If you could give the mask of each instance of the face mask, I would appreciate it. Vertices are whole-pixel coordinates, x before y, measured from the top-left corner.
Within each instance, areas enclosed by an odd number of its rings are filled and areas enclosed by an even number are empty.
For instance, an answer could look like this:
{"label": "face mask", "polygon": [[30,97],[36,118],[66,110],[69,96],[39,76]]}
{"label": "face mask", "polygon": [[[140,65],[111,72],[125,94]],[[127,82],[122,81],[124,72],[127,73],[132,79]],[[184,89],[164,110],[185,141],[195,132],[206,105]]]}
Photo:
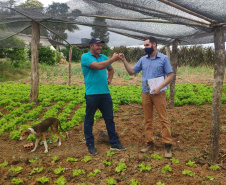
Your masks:
{"label": "face mask", "polygon": [[146,53],[146,54],[151,55],[152,54],[154,50],[152,46],[151,48],[146,48],[144,49]]}

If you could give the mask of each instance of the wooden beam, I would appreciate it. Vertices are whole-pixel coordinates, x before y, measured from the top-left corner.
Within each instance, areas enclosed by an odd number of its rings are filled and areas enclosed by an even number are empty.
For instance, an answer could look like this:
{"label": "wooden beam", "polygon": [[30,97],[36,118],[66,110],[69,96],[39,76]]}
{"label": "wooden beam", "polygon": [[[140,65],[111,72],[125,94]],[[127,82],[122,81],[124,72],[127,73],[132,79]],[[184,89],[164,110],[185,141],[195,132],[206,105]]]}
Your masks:
{"label": "wooden beam", "polygon": [[[129,3],[116,0],[113,1],[118,3],[117,4],[116,6],[118,5],[122,5],[121,7],[121,8],[125,9],[125,6],[122,6],[125,5],[130,6],[132,7],[134,11],[138,12],[140,11],[134,10],[134,8],[138,8],[146,10],[155,12],[160,13],[167,15],[169,15],[173,17],[176,17],[188,20],[199,23],[203,24],[207,24],[206,23],[201,21],[190,18],[183,16],[167,12],[160,10],[153,9],[149,7],[145,6],[141,6],[136,4],[136,5]],[[114,6],[114,3],[110,3],[113,4]],[[126,8],[129,10],[131,9]],[[140,13],[144,14],[143,12]]]}
{"label": "wooden beam", "polygon": [[58,36],[68,44],[71,46],[71,44],[65,39],[63,37],[52,30],[38,21],[31,17],[25,14],[18,10],[13,8],[8,8],[10,9],[17,12],[17,13],[21,13],[19,14],[23,15],[28,18],[32,20],[33,21],[34,21],[49,31],[57,35]]}
{"label": "wooden beam", "polygon": [[174,74],[172,82],[170,84],[170,94],[169,103],[167,107],[168,108],[172,109],[174,106],[174,97],[175,91],[176,75],[177,71],[178,59],[178,39],[175,39],[172,44],[172,58],[171,63],[173,70],[173,74]]}
{"label": "wooden beam", "polygon": [[74,47],[70,46],[69,55],[69,78],[68,85],[71,86],[71,67],[72,53],[72,48]]}
{"label": "wooden beam", "polygon": [[33,21],[31,21],[32,31],[31,49],[31,80],[30,97],[30,102],[34,102],[36,103],[38,102],[39,86],[39,79],[38,62],[39,52],[40,34],[40,26],[37,22]]}
{"label": "wooden beam", "polygon": [[210,151],[209,156],[210,160],[212,163],[216,163],[218,159],[219,151],[219,139],[221,111],[221,107],[222,103],[221,104],[222,94],[222,90],[224,77],[225,69],[225,44],[224,31],[223,26],[218,26],[220,27],[214,27],[214,36],[215,54],[215,58],[214,79],[213,89],[212,106],[211,123],[210,144]]}
{"label": "wooden beam", "polygon": [[82,15],[85,17],[97,17],[102,18],[115,20],[126,21],[142,22],[152,22],[156,23],[171,24],[183,25],[196,26],[208,28],[210,28],[210,25],[206,24],[192,23],[180,23],[171,21],[161,20],[147,19],[131,18],[130,19],[128,18],[112,17],[107,16],[95,15],[85,15],[87,16]]}
{"label": "wooden beam", "polygon": [[0,39],[0,41],[5,40],[16,35],[30,27],[32,26],[30,25],[20,30],[14,34],[9,36],[2,39]]}
{"label": "wooden beam", "polygon": [[178,9],[185,12],[197,17],[198,17],[205,20],[210,22],[213,23],[217,23],[217,21],[204,16],[195,12],[185,8],[172,2],[168,0],[157,0],[163,3]]}

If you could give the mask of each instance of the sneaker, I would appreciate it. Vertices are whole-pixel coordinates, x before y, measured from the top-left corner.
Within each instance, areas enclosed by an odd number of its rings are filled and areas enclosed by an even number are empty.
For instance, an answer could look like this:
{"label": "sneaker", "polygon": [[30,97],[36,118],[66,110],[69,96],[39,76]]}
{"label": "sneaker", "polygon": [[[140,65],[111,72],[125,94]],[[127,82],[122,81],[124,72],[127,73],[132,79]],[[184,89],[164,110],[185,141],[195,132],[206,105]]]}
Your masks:
{"label": "sneaker", "polygon": [[165,158],[172,158],[172,151],[171,150],[172,144],[167,144],[166,142],[165,147]]}
{"label": "sneaker", "polygon": [[144,153],[151,151],[153,149],[154,143],[152,142],[148,142],[145,148],[142,149],[141,152]]}
{"label": "sneaker", "polygon": [[116,144],[112,144],[110,148],[110,150],[114,150],[121,151],[126,150],[125,146],[124,148],[120,143],[114,143]]}
{"label": "sneaker", "polygon": [[89,144],[87,145],[89,153],[92,155],[97,155],[97,153],[98,155],[97,150],[94,146],[94,144],[90,143],[92,144]]}

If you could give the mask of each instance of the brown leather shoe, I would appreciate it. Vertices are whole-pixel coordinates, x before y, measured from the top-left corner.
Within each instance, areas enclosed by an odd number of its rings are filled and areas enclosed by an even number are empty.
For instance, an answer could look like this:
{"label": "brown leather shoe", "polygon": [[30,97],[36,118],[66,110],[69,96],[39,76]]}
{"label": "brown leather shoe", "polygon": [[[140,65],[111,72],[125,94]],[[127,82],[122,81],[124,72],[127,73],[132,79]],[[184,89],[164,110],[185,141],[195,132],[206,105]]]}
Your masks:
{"label": "brown leather shoe", "polygon": [[172,158],[172,151],[171,150],[172,144],[165,143],[165,158]]}
{"label": "brown leather shoe", "polygon": [[141,150],[142,153],[144,153],[148,152],[153,149],[154,143],[152,142],[148,142],[150,143],[147,143],[146,147]]}

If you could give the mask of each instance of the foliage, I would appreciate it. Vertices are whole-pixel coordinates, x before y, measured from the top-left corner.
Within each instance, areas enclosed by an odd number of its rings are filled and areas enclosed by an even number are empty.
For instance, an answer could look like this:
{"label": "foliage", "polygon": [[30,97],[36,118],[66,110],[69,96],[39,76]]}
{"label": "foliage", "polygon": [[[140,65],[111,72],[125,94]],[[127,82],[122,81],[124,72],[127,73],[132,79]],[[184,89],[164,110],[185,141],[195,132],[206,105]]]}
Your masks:
{"label": "foliage", "polygon": [[18,179],[14,178],[13,177],[12,182],[13,184],[17,185],[24,182],[23,181],[23,180],[19,178]]}
{"label": "foliage", "polygon": [[115,185],[116,183],[116,182],[113,178],[109,177],[110,178],[106,179],[108,185]]}
{"label": "foliage", "polygon": [[[178,66],[188,66],[196,67],[202,65],[210,66],[214,66],[215,60],[215,53],[214,48],[210,47],[203,47],[200,45],[196,46],[195,44],[195,46],[187,47],[188,46],[179,47],[178,50]],[[164,47],[159,50],[159,51],[165,54],[166,54],[165,47]],[[172,56],[172,53],[171,54]]]}
{"label": "foliage", "polygon": [[209,175],[205,176],[210,180],[214,180],[216,178],[213,176],[207,176]]}
{"label": "foliage", "polygon": [[50,157],[52,158],[52,162],[54,163],[58,160],[58,156],[52,156],[54,157]]}
{"label": "foliage", "polygon": [[157,182],[156,185],[165,185],[165,184],[161,182]]}
{"label": "foliage", "polygon": [[30,142],[32,142],[36,140],[36,139],[35,135],[31,134],[27,137],[27,141]]}
{"label": "foliage", "polygon": [[87,177],[94,176],[94,177],[99,173],[102,171],[98,169],[93,170],[95,171],[89,173],[87,176]]}
{"label": "foliage", "polygon": [[115,53],[122,53],[124,54],[127,61],[130,62],[136,62],[143,56],[147,54],[143,51],[145,50],[141,48],[128,48],[124,46],[119,46],[121,47],[116,47],[112,50],[112,54]]}
{"label": "foliage", "polygon": [[184,175],[193,176],[194,174],[195,173],[189,170],[184,169],[186,170],[182,171],[183,176]]}
{"label": "foliage", "polygon": [[214,171],[218,170],[220,167],[217,165],[211,165],[210,168],[211,169]]}
{"label": "foliage", "polygon": [[62,176],[58,178],[57,181],[55,181],[53,182],[59,185],[63,185],[67,183],[65,182],[67,182],[65,177]]}
{"label": "foliage", "polygon": [[179,164],[179,160],[174,158],[174,157],[171,159],[169,160],[176,164]]}
{"label": "foliage", "polygon": [[33,168],[31,172],[30,171],[30,175],[34,174],[35,173],[39,173],[43,171],[44,169],[44,167],[39,167],[41,168],[36,167],[38,168]]}
{"label": "foliage", "polygon": [[126,164],[123,162],[119,162],[117,167],[115,168],[115,172],[117,172],[117,173],[125,171],[127,168]]}
{"label": "foliage", "polygon": [[10,48],[8,49],[0,49],[4,54],[2,55],[3,59],[5,57],[10,59],[11,60],[11,64],[15,67],[20,67],[18,66],[24,63],[22,62],[24,62],[26,58],[24,57],[26,57],[25,54],[25,49],[23,48]]}
{"label": "foliage", "polygon": [[[77,25],[73,24],[61,23],[60,25],[57,21],[56,23],[53,22],[51,23],[52,22],[48,23],[48,27],[52,30],[54,30],[57,34],[50,32],[48,36],[49,37],[53,40],[63,43],[63,39],[60,37],[62,37],[65,39],[69,38],[68,37],[66,31],[66,30],[70,32],[75,32],[73,31],[79,29]],[[68,12],[70,8],[66,3],[62,3],[54,2],[52,4],[48,6],[47,11],[48,14],[52,16],[64,18],[66,19],[68,15]],[[57,48],[58,50],[58,45]],[[59,35],[61,36],[58,36]]]}
{"label": "foliage", "polygon": [[114,160],[107,162],[109,161],[104,160],[103,163],[104,164],[107,166],[111,166],[111,165],[113,161]]}
{"label": "foliage", "polygon": [[81,161],[86,163],[87,162],[93,159],[91,158],[93,157],[88,156],[84,156],[84,157]]}
{"label": "foliage", "polygon": [[20,131],[15,130],[11,132],[9,136],[10,139],[19,140],[20,138]]}
{"label": "foliage", "polygon": [[6,167],[8,164],[7,160],[6,162],[5,160],[4,162],[0,164],[0,167]]}
{"label": "foliage", "polygon": [[163,156],[159,156],[158,154],[151,154],[151,158],[159,160],[162,160],[163,158]]}
{"label": "foliage", "polygon": [[29,162],[33,164],[36,160],[32,158],[32,159],[29,160]]}
{"label": "foliage", "polygon": [[191,167],[196,163],[194,162],[193,162],[190,160],[185,164]]}
{"label": "foliage", "polygon": [[12,171],[13,175],[13,176],[17,173],[21,171],[23,168],[19,166],[19,167],[16,168],[12,167],[8,170],[9,172]]}
{"label": "foliage", "polygon": [[68,162],[74,162],[78,161],[78,159],[69,157],[65,160]]}
{"label": "foliage", "polygon": [[37,0],[28,0],[24,3],[20,4],[20,7],[23,8],[39,8],[43,7],[43,4]]}
{"label": "foliage", "polygon": [[135,179],[131,179],[130,182],[131,182],[130,185],[138,185],[139,181]]}
{"label": "foliage", "polygon": [[113,152],[110,150],[107,151],[107,156],[110,157],[111,157],[116,153],[114,152]]}
{"label": "foliage", "polygon": [[[109,34],[110,34],[107,29],[107,26],[105,29],[104,27],[100,28],[96,26],[92,28],[93,32],[91,32],[91,37],[95,38],[99,38],[101,40],[105,41],[106,45],[109,41]],[[105,22],[105,18],[98,17],[97,16],[94,20],[93,24],[96,25],[97,25],[101,22],[102,25],[107,25],[106,20]]]}
{"label": "foliage", "polygon": [[152,169],[151,165],[146,165],[146,167],[144,162],[143,162],[139,165],[140,169],[139,170],[140,172],[145,171],[150,171]]}
{"label": "foliage", "polygon": [[61,166],[60,166],[54,170],[55,175],[56,174],[60,174],[64,172],[65,170],[65,168],[61,168]]}
{"label": "foliage", "polygon": [[85,172],[85,171],[80,169],[76,169],[78,170],[73,170],[73,178],[74,176],[78,176],[86,173]]}
{"label": "foliage", "polygon": [[37,179],[38,182],[41,182],[41,184],[45,184],[45,183],[49,182],[49,178],[48,178],[44,176],[42,177]]}
{"label": "foliage", "polygon": [[167,173],[165,172],[170,171],[171,173],[172,169],[169,165],[165,165],[167,166],[164,166],[161,170],[162,173]]}
{"label": "foliage", "polygon": [[[44,64],[43,63],[48,65],[52,65],[56,63],[56,59],[55,58],[56,52],[53,50],[52,50],[50,46],[45,47],[40,44],[39,49],[39,54],[38,61],[40,64]],[[28,53],[29,59],[31,59],[31,48],[29,48]]]}

